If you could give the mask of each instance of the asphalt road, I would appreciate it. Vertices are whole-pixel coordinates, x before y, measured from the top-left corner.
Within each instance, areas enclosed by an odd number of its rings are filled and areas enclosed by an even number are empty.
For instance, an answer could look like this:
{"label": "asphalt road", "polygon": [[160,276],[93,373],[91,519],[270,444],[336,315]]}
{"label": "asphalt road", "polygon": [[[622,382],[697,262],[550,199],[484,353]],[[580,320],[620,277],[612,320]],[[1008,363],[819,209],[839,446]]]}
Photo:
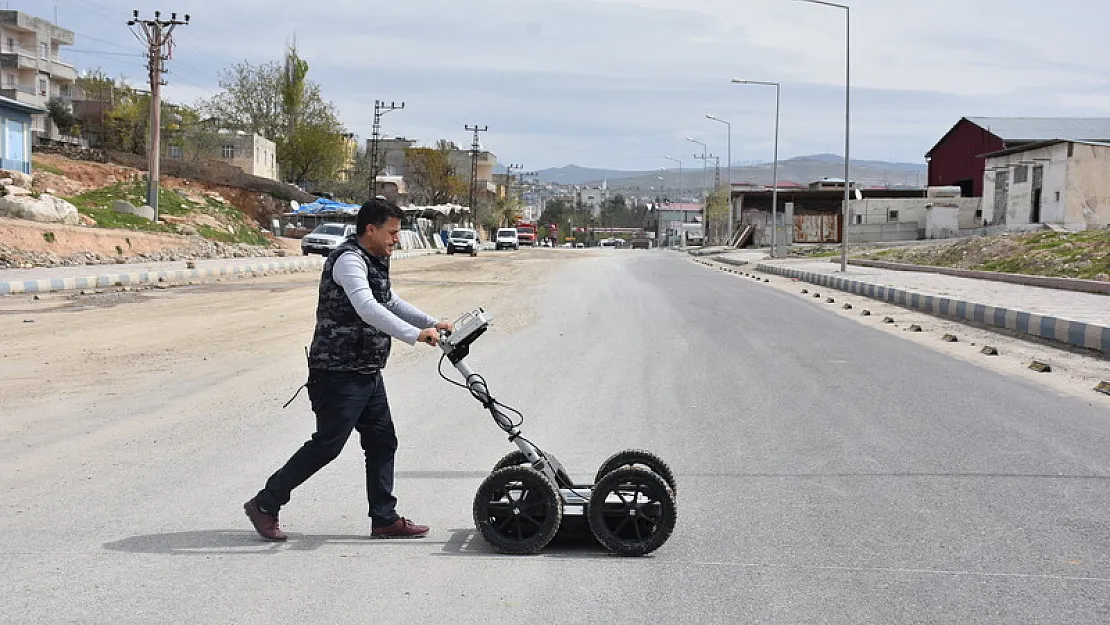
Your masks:
{"label": "asphalt road", "polygon": [[[93,419],[106,446],[91,456],[67,438],[31,430],[0,443],[23,458],[18,465],[0,460],[4,520],[0,534],[0,623],[486,623],[512,620],[540,623],[1110,623],[1110,417],[1104,409],[959,361],[829,313],[774,289],[696,265],[675,253],[621,250],[569,264],[544,285],[528,288],[540,314],[527,330],[488,333],[475,344],[468,363],[486,377],[496,397],[526,412],[525,435],[560,458],[574,476],[588,479],[607,455],[629,446],[651,449],[670,462],[679,482],[678,525],[669,543],[647,558],[612,557],[586,540],[561,540],[536,557],[495,555],[474,532],[469,512],[474,492],[495,461],[512,448],[468,394],[439,380],[433,350],[389,368],[387,382],[401,439],[397,489],[402,513],[434,526],[429,538],[412,541],[367,541],[360,451],[353,441],[340,459],[298,490],[282,516],[290,541],[273,545],[257,541],[239,506],[311,431],[311,416],[304,396],[281,412],[297,360],[200,372],[84,412],[76,397],[73,417]],[[148,427],[113,438],[112,420],[144,420]],[[499,305],[474,288],[474,302],[497,314]]]}

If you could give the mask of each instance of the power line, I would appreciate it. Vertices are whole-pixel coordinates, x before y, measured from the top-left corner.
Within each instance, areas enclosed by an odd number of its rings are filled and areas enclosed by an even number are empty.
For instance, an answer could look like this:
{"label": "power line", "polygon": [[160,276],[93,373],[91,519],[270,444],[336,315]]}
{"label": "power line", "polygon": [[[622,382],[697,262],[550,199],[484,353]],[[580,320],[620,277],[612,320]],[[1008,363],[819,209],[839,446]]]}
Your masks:
{"label": "power line", "polygon": [[97,50],[76,49],[68,48],[63,51],[69,53],[92,54],[114,56],[121,56],[145,58],[146,55],[132,52],[117,52]]}

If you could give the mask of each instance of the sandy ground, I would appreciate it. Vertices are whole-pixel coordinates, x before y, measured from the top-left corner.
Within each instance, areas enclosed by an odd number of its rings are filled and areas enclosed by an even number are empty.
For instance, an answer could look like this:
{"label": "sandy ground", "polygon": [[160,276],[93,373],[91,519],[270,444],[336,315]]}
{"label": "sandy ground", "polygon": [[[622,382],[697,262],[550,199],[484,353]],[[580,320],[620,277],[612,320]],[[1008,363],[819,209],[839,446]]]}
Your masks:
{"label": "sandy ground", "polygon": [[[1081,398],[1091,404],[1110,405],[1110,398],[1091,390],[1102,381],[1110,381],[1110,360],[1099,357],[1093,352],[1081,352],[936,317],[876,300],[775,275],[758,272],[748,267],[737,267],[714,262],[710,258],[709,266],[736,271],[735,279],[755,282],[755,275],[761,281],[767,278],[766,286],[790,293],[810,304],[869,326],[876,330],[890,333],[928,348],[974,364],[980,367],[1041,385],[1049,392]],[[1052,371],[1047,373],[1034,371],[1028,367],[1035,360],[1050,364]],[[985,346],[995,347],[999,352],[998,356],[988,356],[981,353]],[[957,342],[952,343],[941,340],[947,333],[956,336]],[[921,332],[910,331],[914,325],[921,327]],[[893,318],[894,323],[884,323],[887,317]],[[870,311],[871,315],[861,316],[864,310]],[[844,304],[850,304],[853,308],[845,309]]]}
{"label": "sandy ground", "polygon": [[[313,331],[318,275],[310,272],[163,290],[115,291],[89,295],[61,294],[14,296],[0,301],[0,439],[51,421],[69,429],[75,403],[91,410],[102,401],[160,387],[179,387],[197,371],[223,371],[228,376],[287,360],[295,376],[304,375],[304,368],[295,368]],[[397,260],[392,270],[394,287],[402,297],[435,316],[450,320],[482,304],[497,301],[499,331],[516,332],[534,318],[526,291],[536,285],[555,267],[586,255],[576,251],[532,250],[485,254],[475,258],[436,256]],[[428,346],[410,346],[394,341],[393,364]]]}
{"label": "sandy ground", "polygon": [[[314,272],[237,280],[200,286],[80,295],[74,294],[23,295],[0,299],[0,441],[45,424],[72,431],[86,428],[74,415],[75,405],[90,413],[118,398],[162,388],[168,392],[188,392],[189,382],[214,373],[232,377],[276,365],[290,369],[290,389],[304,372],[303,350],[311,338],[318,280]],[[814,300],[814,287],[773,276],[767,287],[789,291],[813,305],[873,327],[986,368],[1040,384],[1048,391],[1100,403],[1109,399],[1090,390],[1101,380],[1110,380],[1109,361],[970,327],[832,290]],[[519,332],[535,318],[530,290],[538,287],[552,270],[591,253],[575,250],[529,250],[481,255],[475,258],[437,256],[406,259],[393,264],[394,286],[401,296],[434,315],[451,320],[478,306],[496,303],[498,332]],[[397,363],[429,347],[396,342],[391,363]],[[1046,374],[1027,369],[1033,358],[1051,363],[1054,372]],[[997,358],[980,355],[982,345],[995,345],[1002,353]],[[957,334],[959,343],[944,343],[939,339],[945,333]],[[909,324],[922,325],[922,333],[907,332]],[[893,324],[882,323],[888,314],[897,321]],[[862,309],[870,309],[872,316],[860,317]],[[845,302],[854,304],[851,311],[841,309]],[[824,303],[830,295],[836,304]],[[812,294],[799,294],[806,287]]]}

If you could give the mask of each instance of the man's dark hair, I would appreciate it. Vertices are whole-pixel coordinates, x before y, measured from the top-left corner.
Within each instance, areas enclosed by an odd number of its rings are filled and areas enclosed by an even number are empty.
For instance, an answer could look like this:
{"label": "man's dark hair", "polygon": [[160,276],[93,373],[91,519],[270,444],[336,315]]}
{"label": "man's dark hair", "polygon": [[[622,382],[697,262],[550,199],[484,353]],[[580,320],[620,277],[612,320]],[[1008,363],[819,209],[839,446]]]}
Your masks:
{"label": "man's dark hair", "polygon": [[356,226],[358,235],[365,234],[367,225],[373,225],[376,227],[382,227],[390,217],[402,219],[404,215],[403,211],[395,204],[387,200],[380,198],[375,198],[368,201],[362,205],[358,213]]}

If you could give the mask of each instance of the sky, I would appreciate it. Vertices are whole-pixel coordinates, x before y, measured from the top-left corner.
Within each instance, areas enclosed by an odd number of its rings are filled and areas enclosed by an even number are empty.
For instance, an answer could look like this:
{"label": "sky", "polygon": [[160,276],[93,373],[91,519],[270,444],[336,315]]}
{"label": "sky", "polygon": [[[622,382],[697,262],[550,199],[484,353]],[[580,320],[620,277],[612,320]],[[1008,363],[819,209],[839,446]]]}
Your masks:
{"label": "sky", "polygon": [[[374,99],[406,104],[382,118],[384,134],[431,144],[441,137],[468,146],[472,138],[463,125],[488,126],[481,143],[503,163],[518,163],[528,171],[566,165],[644,171],[674,166],[668,155],[694,166],[702,148],[686,139],[697,138],[724,162],[728,155],[729,126],[706,119],[706,113],[730,121],[732,163],[770,162],[774,149],[775,88],[730,84],[733,78],[781,82],[779,158],[845,151],[845,10],[791,0],[321,0],[314,2],[171,0],[153,5],[139,0],[3,0],[0,6],[54,20],[76,33],[76,43],[61,55],[81,69],[97,67],[140,86],[145,80],[144,49],[125,26],[134,8],[149,20],[155,10],[191,15],[191,24],[179,28],[165,96],[185,105],[218,93],[219,70],[243,59],[256,64],[279,60],[294,36],[301,56],[310,63],[309,77],[339,109],[341,121],[364,141],[371,133]],[[839,0],[850,5],[851,158],[922,163],[926,152],[963,116],[1110,117],[1110,73],[1105,71],[1105,24],[1110,23],[1110,1],[1101,0]]]}

